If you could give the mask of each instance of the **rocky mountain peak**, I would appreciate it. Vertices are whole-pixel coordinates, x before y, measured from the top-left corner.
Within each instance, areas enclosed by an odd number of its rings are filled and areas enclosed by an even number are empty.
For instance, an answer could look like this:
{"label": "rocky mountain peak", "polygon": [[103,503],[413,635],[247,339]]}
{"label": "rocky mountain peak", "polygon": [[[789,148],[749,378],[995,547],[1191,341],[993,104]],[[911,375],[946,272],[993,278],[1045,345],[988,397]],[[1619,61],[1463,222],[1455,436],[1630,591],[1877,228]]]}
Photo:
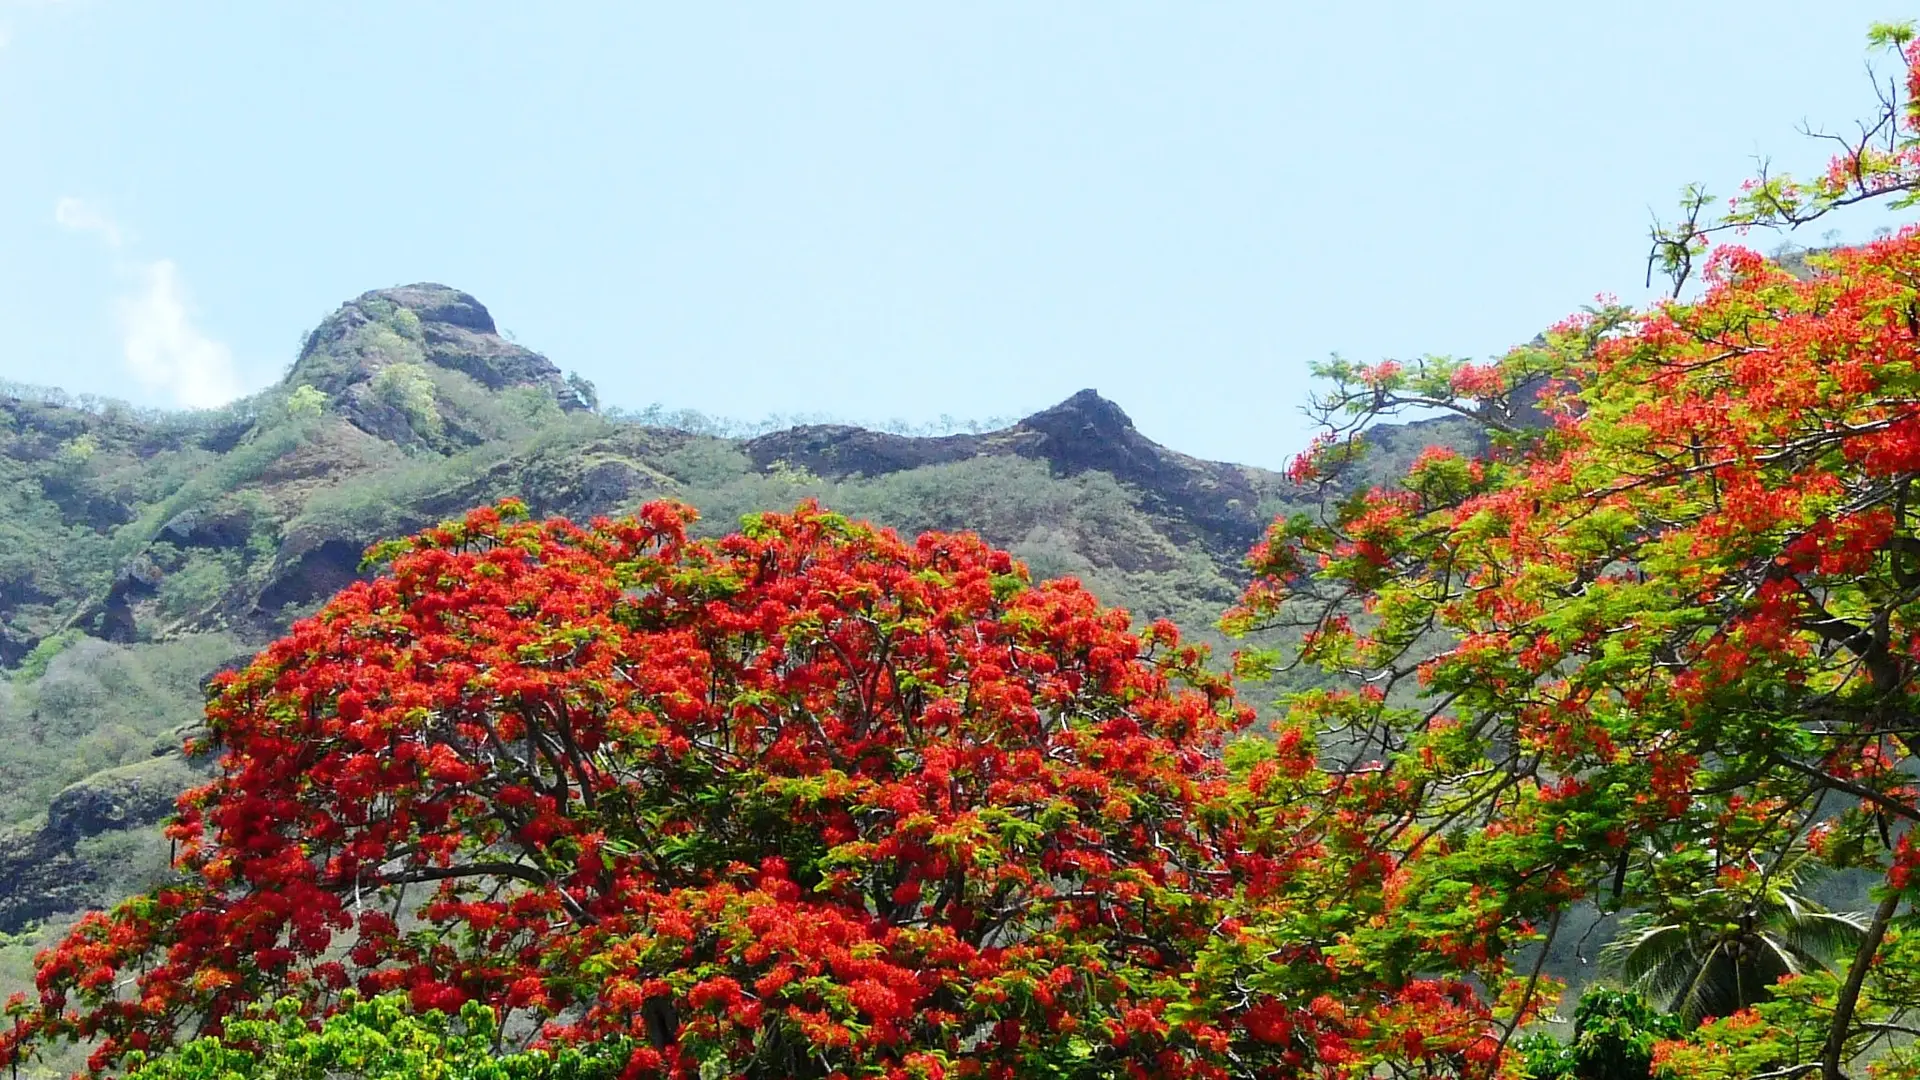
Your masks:
{"label": "rocky mountain peak", "polygon": [[1027,454],[1045,458],[1067,472],[1097,469],[1150,486],[1170,469],[1180,470],[1186,460],[1140,434],[1122,408],[1090,389],[1085,389],[1052,407],[1021,420],[1013,429],[1033,444]]}
{"label": "rocky mountain peak", "polygon": [[1064,434],[1071,433],[1079,437],[1123,438],[1130,433],[1138,435],[1130,418],[1117,404],[1103,397],[1095,389],[1083,389],[1059,404],[1035,414],[1020,422],[1020,427],[1030,430]]}
{"label": "rocky mountain peak", "polygon": [[483,334],[497,334],[497,327],[488,309],[470,294],[434,282],[409,285],[370,291],[359,298],[359,303],[371,300],[385,300],[413,312],[424,323],[441,323]]}
{"label": "rocky mountain peak", "polygon": [[875,476],[984,456],[1012,455],[1042,461],[1059,476],[1090,471],[1105,472],[1138,491],[1144,505],[1164,518],[1171,536],[1236,559],[1265,524],[1257,515],[1263,497],[1283,491],[1283,478],[1260,470],[1196,459],[1163,447],[1139,432],[1120,406],[1087,388],[1004,429],[986,433],[917,438],[841,425],[812,425],[776,432],[748,441],[744,448],[761,469],[780,461],[802,466],[822,477]]}
{"label": "rocky mountain peak", "polygon": [[326,394],[333,408],[363,430],[390,441],[409,443],[444,427],[459,428],[459,420],[440,402],[440,421],[426,415],[424,402],[435,396],[427,387],[435,381],[434,369],[460,373],[492,392],[529,388],[549,393],[562,409],[572,411],[589,407],[580,390],[546,357],[501,336],[489,310],[471,294],[433,282],[373,290],[343,304],[311,332],[285,382],[289,387],[308,385]]}

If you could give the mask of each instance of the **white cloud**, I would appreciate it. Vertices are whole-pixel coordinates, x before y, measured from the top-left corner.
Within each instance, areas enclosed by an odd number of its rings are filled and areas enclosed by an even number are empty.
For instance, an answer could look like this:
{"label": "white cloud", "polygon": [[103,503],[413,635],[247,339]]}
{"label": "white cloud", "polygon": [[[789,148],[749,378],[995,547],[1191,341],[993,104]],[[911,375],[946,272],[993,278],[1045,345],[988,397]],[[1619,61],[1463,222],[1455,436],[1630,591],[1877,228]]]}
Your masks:
{"label": "white cloud", "polygon": [[69,196],[58,199],[54,212],[55,221],[62,226],[75,231],[91,233],[99,237],[110,246],[117,249],[121,246],[123,238],[118,225],[104,212],[80,199]]}
{"label": "white cloud", "polygon": [[115,262],[120,273],[135,280],[134,288],[116,302],[124,362],[134,378],[149,388],[169,395],[177,405],[197,408],[217,406],[238,397],[242,389],[229,347],[203,334],[193,322],[187,293],[177,265],[166,257],[149,261],[128,260],[121,253],[126,245],[124,233],[109,214],[79,198],[65,196],[56,202],[54,220],[67,229],[96,236],[116,253]]}
{"label": "white cloud", "polygon": [[133,375],[148,386],[169,393],[177,403],[190,407],[213,407],[231,400],[241,392],[231,352],[227,346],[206,336],[194,325],[176,264],[162,258],[140,268],[144,289],[120,301],[119,314],[124,356]]}

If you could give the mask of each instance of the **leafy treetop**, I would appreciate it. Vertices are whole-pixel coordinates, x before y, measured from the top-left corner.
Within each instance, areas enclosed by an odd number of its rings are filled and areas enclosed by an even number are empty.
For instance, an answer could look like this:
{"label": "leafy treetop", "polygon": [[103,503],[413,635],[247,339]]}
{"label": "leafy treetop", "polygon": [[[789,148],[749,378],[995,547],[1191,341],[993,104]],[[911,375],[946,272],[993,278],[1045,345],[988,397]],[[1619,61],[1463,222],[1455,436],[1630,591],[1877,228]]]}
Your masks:
{"label": "leafy treetop", "polygon": [[[1471,883],[1489,921],[1552,920],[1577,896],[1641,910],[1656,923],[1753,929],[1806,848],[1830,867],[1877,870],[1885,883],[1843,976],[1805,971],[1799,1062],[1833,1079],[1920,999],[1911,971],[1896,965],[1919,856],[1908,832],[1920,813],[1910,762],[1920,748],[1920,545],[1914,487],[1920,448],[1920,229],[1814,259],[1813,279],[1800,281],[1749,250],[1721,248],[1708,263],[1705,295],[1640,313],[1607,304],[1555,327],[1544,341],[1486,367],[1441,360],[1343,370],[1328,405],[1361,416],[1393,410],[1409,398],[1443,395],[1463,409],[1510,415],[1518,392],[1533,394],[1545,426],[1510,431],[1484,459],[1430,451],[1397,486],[1347,497],[1327,518],[1279,522],[1252,556],[1259,576],[1233,620],[1244,629],[1290,625],[1305,633],[1298,658],[1344,676],[1345,686],[1296,698],[1293,719],[1342,748],[1341,775],[1393,791],[1406,825],[1376,845],[1420,894]],[[1347,465],[1339,442],[1318,447],[1298,468],[1302,476]]]}
{"label": "leafy treetop", "polygon": [[[1328,774],[1299,729],[1222,745],[1251,716],[1167,623],[1137,632],[1070,580],[1033,586],[1016,563],[970,536],[924,535],[911,545],[807,504],[715,541],[688,540],[686,508],[657,503],[626,521],[528,523],[511,503],[377,549],[389,572],[350,589],[218,686],[207,711],[218,778],[184,797],[176,826],[185,881],[86,920],[40,962],[38,1001],[16,1001],[0,1059],[13,1060],[55,1040],[95,1041],[95,1071],[208,1034],[268,1000],[317,1019],[364,995],[402,993],[419,1013],[491,1007],[505,1030],[546,1046],[630,1045],[624,1076],[1307,1077],[1393,1067],[1475,1080],[1518,1063],[1506,1040],[1551,999],[1542,980],[1512,974],[1504,953],[1532,931],[1494,919],[1479,898],[1564,894],[1562,881],[1516,882],[1491,864],[1421,896],[1390,847],[1413,837],[1400,779]],[[1465,860],[1485,845],[1471,840],[1445,856]],[[251,1053],[244,1027],[222,1045]]]}
{"label": "leafy treetop", "polygon": [[1849,135],[1803,128],[1805,134],[1835,147],[1825,172],[1808,180],[1773,172],[1765,161],[1718,215],[1708,213],[1718,200],[1700,185],[1689,185],[1682,193],[1682,218],[1674,224],[1656,224],[1651,230],[1652,245],[1648,261],[1648,282],[1656,268],[1669,276],[1676,297],[1716,237],[1730,232],[1744,236],[1753,226],[1792,230],[1849,206],[1882,199],[1896,211],[1920,204],[1920,44],[1913,21],[1874,23],[1867,32],[1870,49],[1896,57],[1901,68],[1883,79],[1877,72],[1871,75],[1879,107]]}
{"label": "leafy treetop", "polygon": [[336,1008],[347,993],[407,992],[415,1008],[451,1011],[477,1000],[561,1043],[621,1033],[639,1039],[634,1075],[857,1073],[879,1068],[1003,1076],[1038,1055],[1151,1057],[1175,1044],[1159,1015],[1213,929],[1228,830],[1194,811],[1223,790],[1218,740],[1248,718],[1167,623],[1137,634],[1070,581],[1034,587],[1010,559],[969,536],[926,535],[913,545],[814,508],[751,519],[741,535],[689,542],[687,509],[659,503],[622,522],[529,524],[507,503],[375,551],[391,572],[350,588],[216,688],[207,712],[219,777],[185,796],[173,827],[187,881],[86,920],[40,966],[40,999],[0,1041],[0,1060],[51,1037],[98,1038],[95,1069],[198,1030],[213,1032],[248,1003],[288,996],[316,1014]]}

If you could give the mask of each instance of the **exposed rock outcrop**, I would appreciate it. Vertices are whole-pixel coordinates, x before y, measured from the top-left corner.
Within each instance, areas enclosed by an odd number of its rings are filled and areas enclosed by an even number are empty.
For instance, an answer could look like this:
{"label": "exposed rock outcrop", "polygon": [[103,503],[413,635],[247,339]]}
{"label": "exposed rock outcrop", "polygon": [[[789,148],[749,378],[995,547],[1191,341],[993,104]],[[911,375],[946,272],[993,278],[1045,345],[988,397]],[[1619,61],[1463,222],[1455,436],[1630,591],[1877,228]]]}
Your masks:
{"label": "exposed rock outcrop", "polygon": [[[334,409],[363,430],[387,441],[410,445],[441,426],[384,392],[378,380],[383,372],[397,364],[429,365],[466,375],[489,391],[531,388],[549,394],[563,410],[576,411],[588,408],[579,391],[548,358],[502,337],[486,307],[469,294],[442,285],[423,283],[371,291],[341,306],[310,333],[285,381],[290,388],[308,384],[327,395]],[[439,404],[440,419],[459,431],[462,417],[443,403]]]}
{"label": "exposed rock outcrop", "polygon": [[123,867],[108,865],[88,849],[87,841],[107,834],[148,827],[172,815],[178,793],[198,780],[201,774],[175,754],[104,771],[59,792],[49,805],[45,822],[37,827],[0,829],[0,933],[17,933],[32,923],[57,914],[88,909],[118,899],[101,891]]}

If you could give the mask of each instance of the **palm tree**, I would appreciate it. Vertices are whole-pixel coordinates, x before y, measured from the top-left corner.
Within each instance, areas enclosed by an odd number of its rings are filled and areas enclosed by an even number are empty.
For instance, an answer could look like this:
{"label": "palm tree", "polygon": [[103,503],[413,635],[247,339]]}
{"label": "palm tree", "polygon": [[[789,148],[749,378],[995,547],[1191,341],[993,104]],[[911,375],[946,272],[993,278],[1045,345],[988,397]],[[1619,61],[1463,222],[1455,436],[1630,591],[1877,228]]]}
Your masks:
{"label": "palm tree", "polygon": [[1600,960],[1629,987],[1666,1002],[1666,1008],[1692,1027],[1708,1017],[1725,1016],[1762,1000],[1774,984],[1785,975],[1829,970],[1837,957],[1849,954],[1866,934],[1869,916],[1858,912],[1831,912],[1798,891],[1807,854],[1799,851],[1776,866],[1753,891],[1718,898],[1735,901],[1733,913],[1704,896],[1698,910],[1707,918],[1642,913],[1624,921],[1620,934],[1601,949]]}

